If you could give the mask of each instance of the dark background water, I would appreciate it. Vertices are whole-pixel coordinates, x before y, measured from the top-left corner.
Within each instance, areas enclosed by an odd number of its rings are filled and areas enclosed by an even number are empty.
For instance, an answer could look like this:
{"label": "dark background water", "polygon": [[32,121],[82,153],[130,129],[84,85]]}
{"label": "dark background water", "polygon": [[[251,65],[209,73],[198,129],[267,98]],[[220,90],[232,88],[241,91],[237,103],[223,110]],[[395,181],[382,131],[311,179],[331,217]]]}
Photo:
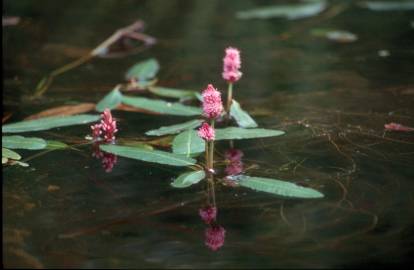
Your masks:
{"label": "dark background water", "polygon": [[[237,20],[234,12],[277,2],[273,1],[112,1],[19,1],[4,1],[3,15],[21,17],[19,25],[3,27],[3,112],[13,112],[8,122],[19,121],[32,114],[51,107],[79,102],[96,102],[123,79],[124,72],[135,63],[150,57],[156,57],[162,66],[158,76],[160,85],[201,91],[210,81],[223,91],[227,86],[221,78],[223,50],[229,45],[241,48],[243,78],[235,85],[235,97],[255,118],[261,127],[286,130],[286,135],[270,139],[237,141],[235,146],[244,152],[244,164],[248,174],[289,180],[314,187],[327,195],[322,200],[288,200],[239,188],[217,187],[218,221],[226,230],[225,244],[215,253],[204,245],[205,226],[198,216],[198,208],[204,204],[203,184],[177,191],[170,186],[171,180],[184,170],[120,158],[111,173],[106,173],[97,159],[92,158],[90,147],[48,153],[28,161],[30,167],[3,167],[3,259],[5,267],[130,267],[134,268],[169,267],[238,268],[265,267],[328,267],[387,266],[408,263],[414,242],[414,142],[412,133],[384,132],[384,124],[392,121],[414,127],[414,11],[375,12],[358,7],[356,1],[330,1],[330,7],[343,11],[334,16],[321,16],[293,21],[283,19]],[[121,58],[105,59],[97,58],[58,77],[41,99],[28,100],[40,79],[49,72],[87,53],[119,28],[129,24],[137,19],[146,21],[146,33],[158,38],[158,44],[140,53]],[[134,138],[153,128],[186,120],[182,117],[163,117],[123,111],[113,111],[119,122],[119,138]],[[352,43],[339,43],[312,36],[309,31],[315,28],[331,28],[347,30],[357,34],[359,39]],[[90,131],[86,125],[32,134],[46,138],[80,140]],[[220,157],[229,146],[221,142],[216,149]],[[389,57],[380,57],[379,50],[389,50]],[[58,191],[47,191],[51,185],[60,187]],[[35,152],[19,151],[26,158]]]}

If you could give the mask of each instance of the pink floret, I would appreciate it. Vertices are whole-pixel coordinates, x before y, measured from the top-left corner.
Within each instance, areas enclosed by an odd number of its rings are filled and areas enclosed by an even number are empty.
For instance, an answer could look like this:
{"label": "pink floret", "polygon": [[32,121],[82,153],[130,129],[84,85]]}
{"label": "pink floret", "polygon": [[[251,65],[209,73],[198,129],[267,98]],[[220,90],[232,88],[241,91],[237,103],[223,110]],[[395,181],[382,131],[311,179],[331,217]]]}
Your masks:
{"label": "pink floret", "polygon": [[203,115],[208,118],[213,119],[217,118],[221,115],[223,111],[223,107],[221,98],[221,94],[218,90],[214,88],[212,84],[209,84],[202,94],[203,102]]}
{"label": "pink floret", "polygon": [[213,128],[207,123],[205,121],[199,129],[198,132],[198,136],[207,141],[213,141],[215,138],[215,132],[214,128]]}
{"label": "pink floret", "polygon": [[235,48],[230,47],[225,50],[225,56],[223,59],[223,70],[222,75],[225,80],[231,83],[233,83],[237,81],[241,78],[242,74],[239,70],[241,67],[240,52],[239,50]]}

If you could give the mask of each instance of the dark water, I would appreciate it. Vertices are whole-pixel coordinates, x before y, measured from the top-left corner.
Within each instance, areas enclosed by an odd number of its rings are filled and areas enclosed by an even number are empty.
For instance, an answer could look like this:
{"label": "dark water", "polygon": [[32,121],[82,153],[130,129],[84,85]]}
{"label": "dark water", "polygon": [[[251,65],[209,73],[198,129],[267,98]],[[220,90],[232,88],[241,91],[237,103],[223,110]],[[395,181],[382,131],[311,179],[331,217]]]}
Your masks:
{"label": "dark water", "polygon": [[[241,48],[243,78],[235,85],[235,96],[255,118],[261,127],[286,130],[286,135],[270,139],[237,141],[234,146],[244,152],[243,164],[247,174],[289,180],[318,189],[327,196],[319,200],[288,200],[239,188],[217,186],[218,223],[226,230],[224,245],[215,253],[205,246],[205,225],[197,213],[205,201],[203,184],[179,190],[170,187],[171,180],[185,170],[119,158],[111,173],[106,173],[99,160],[91,158],[91,147],[51,152],[29,160],[30,167],[3,167],[3,260],[6,267],[27,267],[236,268],[329,267],[390,266],[409,262],[414,246],[414,142],[412,133],[384,132],[384,124],[392,121],[414,127],[414,46],[413,11],[374,12],[343,1],[332,1],[331,5],[342,11],[335,16],[322,16],[294,21],[282,19],[256,20],[236,20],[234,12],[273,2],[243,1],[5,1],[3,15],[22,17],[19,25],[3,27],[3,63],[4,73],[3,112],[13,112],[8,122],[19,121],[32,114],[51,107],[79,102],[96,102],[123,79],[124,72],[138,61],[154,56],[160,62],[159,85],[199,90],[211,82],[221,89],[227,87],[221,76],[223,49],[230,45]],[[147,23],[145,32],[159,39],[156,45],[140,53],[121,58],[93,60],[56,78],[43,98],[35,100],[28,99],[40,79],[48,72],[73,60],[95,47],[118,28],[128,25],[138,18]],[[145,131],[164,125],[183,122],[184,117],[164,117],[114,110],[115,117],[119,119],[119,138],[141,138]],[[80,141],[90,132],[88,125],[29,134],[69,142]],[[349,30],[360,38],[354,43],[338,43],[309,35],[312,28],[331,28]],[[217,148],[220,158],[230,146],[221,142]],[[379,50],[388,50],[389,57],[380,57]],[[20,151],[24,158],[36,152]],[[56,185],[58,190],[47,189]]]}

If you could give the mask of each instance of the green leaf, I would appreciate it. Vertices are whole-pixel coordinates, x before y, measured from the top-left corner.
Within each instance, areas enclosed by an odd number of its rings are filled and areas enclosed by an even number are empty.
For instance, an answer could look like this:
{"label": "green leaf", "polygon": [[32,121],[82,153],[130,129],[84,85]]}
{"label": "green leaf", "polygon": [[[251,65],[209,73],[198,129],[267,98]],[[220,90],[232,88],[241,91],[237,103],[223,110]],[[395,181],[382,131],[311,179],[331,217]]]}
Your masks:
{"label": "green leaf", "polygon": [[230,110],[230,114],[236,121],[240,127],[245,128],[254,128],[258,126],[257,124],[247,112],[241,109],[240,105],[237,101],[233,99],[232,104]]}
{"label": "green leaf", "polygon": [[321,198],[325,196],[318,191],[310,188],[300,186],[293,183],[267,178],[255,177],[245,176],[243,175],[235,177],[239,185],[245,187],[250,188],[254,190],[266,192],[278,195],[287,197],[302,198]]}
{"label": "green leaf", "polygon": [[107,108],[111,110],[115,108],[120,104],[122,99],[122,95],[120,91],[119,90],[119,86],[117,86],[100,101],[96,106],[96,110],[100,112],[102,112]]}
{"label": "green leaf", "polygon": [[368,8],[369,10],[376,11],[385,11],[414,10],[414,2],[410,1],[367,1],[361,3],[361,6]]}
{"label": "green leaf", "polygon": [[182,123],[174,125],[162,127],[158,129],[148,131],[144,134],[151,136],[160,136],[168,134],[176,134],[184,130],[193,129],[199,126],[200,126],[203,121],[198,119],[196,120],[192,120]]}
{"label": "green leaf", "polygon": [[53,140],[46,140],[47,144],[46,148],[51,150],[64,149],[70,146],[68,146],[68,145],[62,142]]}
{"label": "green leaf", "polygon": [[205,151],[205,141],[198,136],[197,131],[193,130],[188,130],[181,133],[174,138],[172,145],[173,153],[178,154],[184,155],[188,157],[193,154],[195,154],[200,153]]}
{"label": "green leaf", "polygon": [[2,146],[13,149],[20,149],[35,150],[44,149],[47,145],[46,141],[40,138],[30,137],[25,137],[16,135],[14,136],[2,136]]}
{"label": "green leaf", "polygon": [[199,182],[205,178],[205,172],[201,170],[199,171],[188,172],[183,174],[182,174],[170,184],[176,188],[185,188]]}
{"label": "green leaf", "polygon": [[150,150],[140,147],[119,146],[115,145],[100,145],[100,150],[107,152],[124,157],[155,163],[164,164],[175,166],[188,166],[196,164],[196,160],[171,153],[162,151],[154,150]]}
{"label": "green leaf", "polygon": [[131,79],[135,79],[139,81],[145,81],[151,79],[156,75],[160,68],[159,64],[157,60],[153,58],[147,60],[139,62],[133,66],[128,70],[126,75],[126,79],[130,80]]}
{"label": "green leaf", "polygon": [[201,109],[197,107],[188,106],[178,103],[173,103],[160,100],[151,99],[139,97],[135,97],[123,96],[122,101],[125,104],[135,107],[163,114],[177,115],[182,116],[186,116],[201,115]]}
{"label": "green leaf", "polygon": [[8,158],[4,157],[2,157],[2,164],[6,164],[8,162]]}
{"label": "green leaf", "polygon": [[152,86],[153,87],[149,87],[149,91],[154,94],[160,96],[169,98],[188,99],[195,99],[196,97],[196,91],[186,90],[177,89],[164,87]]}
{"label": "green leaf", "polygon": [[11,150],[6,148],[2,148],[2,157],[7,159],[11,158],[9,159],[20,160],[21,158],[21,156],[17,153]]}
{"label": "green leaf", "polygon": [[215,140],[224,140],[243,139],[260,138],[278,136],[285,134],[285,132],[283,131],[258,128],[254,129],[247,129],[235,127],[227,127],[229,128],[220,129],[216,129]]}
{"label": "green leaf", "polygon": [[327,5],[326,1],[309,1],[297,4],[281,5],[275,5],[262,7],[249,10],[245,11],[240,11],[235,14],[238,19],[255,19],[253,18],[261,19],[276,18],[280,17],[292,20],[304,18],[314,16],[318,14],[324,10]]}
{"label": "green leaf", "polygon": [[100,119],[100,115],[78,114],[80,115],[66,116],[62,116],[46,117],[38,119],[9,124],[2,126],[2,133],[9,133],[28,132],[33,131],[46,130],[58,127],[83,124],[94,122]]}

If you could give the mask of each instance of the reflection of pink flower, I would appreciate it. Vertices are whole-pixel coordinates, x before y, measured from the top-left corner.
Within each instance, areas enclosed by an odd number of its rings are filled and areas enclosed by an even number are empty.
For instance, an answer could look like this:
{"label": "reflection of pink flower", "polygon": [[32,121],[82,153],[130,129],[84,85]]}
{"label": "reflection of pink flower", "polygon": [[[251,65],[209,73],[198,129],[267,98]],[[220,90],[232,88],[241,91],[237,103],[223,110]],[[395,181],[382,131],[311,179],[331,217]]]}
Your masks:
{"label": "reflection of pink flower", "polygon": [[394,123],[384,124],[385,129],[389,131],[403,131],[405,132],[414,131],[414,128],[409,127],[401,125],[402,124]]}
{"label": "reflection of pink flower", "polygon": [[226,232],[224,228],[218,225],[215,225],[211,226],[205,230],[205,243],[211,250],[216,251],[223,246],[225,238],[225,234]]}
{"label": "reflection of pink flower", "polygon": [[207,141],[211,141],[215,139],[215,132],[214,128],[213,128],[207,123],[205,121],[199,129],[198,132],[198,136]]}
{"label": "reflection of pink flower", "polygon": [[116,127],[116,122],[113,118],[109,109],[105,109],[104,113],[102,114],[101,115],[101,122],[98,124],[92,125],[91,127],[93,139],[96,141],[101,139],[101,135],[103,134],[104,138],[103,138],[105,142],[113,142],[115,139],[115,133],[118,131]]}
{"label": "reflection of pink flower", "polygon": [[225,169],[225,172],[228,176],[241,174],[243,170],[243,164],[241,160],[243,156],[243,152],[237,149],[230,149],[225,152],[225,157],[229,162]]}
{"label": "reflection of pink flower", "polygon": [[99,143],[94,143],[92,146],[92,156],[98,159],[102,159],[102,166],[107,173],[111,172],[114,166],[117,162],[117,156],[113,154],[104,152],[100,150],[99,145]]}
{"label": "reflection of pink flower", "polygon": [[206,206],[206,207],[199,209],[199,214],[203,221],[207,224],[209,224],[216,219],[217,213],[217,208],[212,206]]}
{"label": "reflection of pink flower", "polygon": [[225,50],[225,56],[223,59],[223,74],[222,72],[223,79],[231,83],[233,83],[237,81],[241,78],[242,74],[239,70],[241,67],[240,52],[239,50],[235,48],[230,47]]}
{"label": "reflection of pink flower", "polygon": [[214,88],[212,84],[209,84],[202,94],[203,102],[203,115],[208,118],[213,119],[214,119],[220,116],[223,111],[223,107],[221,98],[221,94],[218,90]]}

